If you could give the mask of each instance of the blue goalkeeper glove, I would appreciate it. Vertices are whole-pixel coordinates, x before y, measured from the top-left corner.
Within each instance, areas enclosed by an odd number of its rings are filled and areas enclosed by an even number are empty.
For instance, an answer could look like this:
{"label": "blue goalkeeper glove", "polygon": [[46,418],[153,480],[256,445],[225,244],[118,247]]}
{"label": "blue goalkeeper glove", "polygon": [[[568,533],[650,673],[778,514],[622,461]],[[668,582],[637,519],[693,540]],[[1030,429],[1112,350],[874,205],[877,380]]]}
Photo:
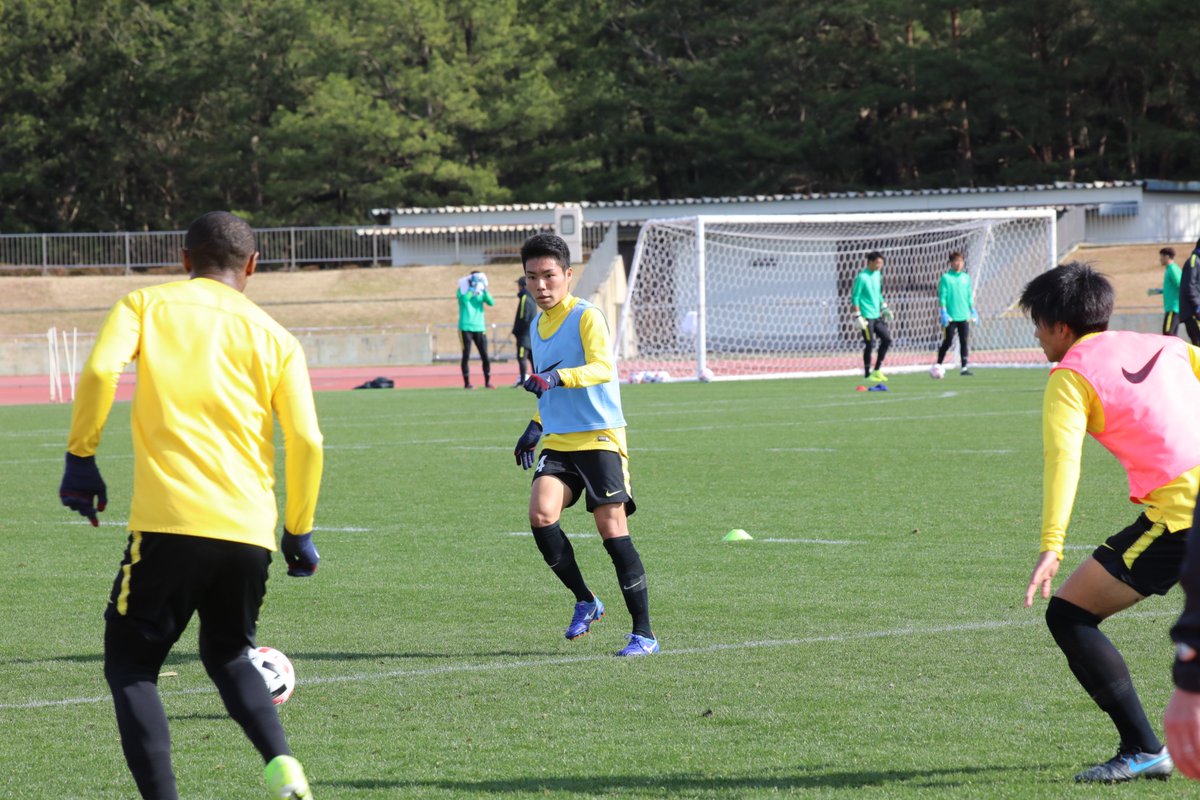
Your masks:
{"label": "blue goalkeeper glove", "polygon": [[97,513],[106,510],[107,500],[106,486],[96,465],[94,456],[82,457],[66,452],[65,467],[59,491],[61,503],[89,520],[93,527],[98,527]]}
{"label": "blue goalkeeper glove", "polygon": [[541,438],[543,429],[539,422],[531,420],[526,429],[517,442],[514,452],[516,464],[526,470],[533,466],[535,459],[535,453],[536,447]]}
{"label": "blue goalkeeper glove", "polygon": [[535,374],[529,377],[523,384],[525,390],[534,394],[539,398],[546,392],[561,385],[561,381],[557,370],[551,370],[539,374]]}
{"label": "blue goalkeeper glove", "polygon": [[294,577],[308,577],[313,575],[317,570],[320,559],[319,554],[312,541],[312,532],[296,536],[285,529],[281,545],[281,549],[288,567],[288,575]]}
{"label": "blue goalkeeper glove", "polygon": [[976,310],[972,307],[970,314],[970,318],[972,322],[978,324],[980,320],[979,316]]}
{"label": "blue goalkeeper glove", "polygon": [[950,322],[950,317],[948,312],[945,308],[941,308],[939,312],[939,319],[941,327],[947,327]]}

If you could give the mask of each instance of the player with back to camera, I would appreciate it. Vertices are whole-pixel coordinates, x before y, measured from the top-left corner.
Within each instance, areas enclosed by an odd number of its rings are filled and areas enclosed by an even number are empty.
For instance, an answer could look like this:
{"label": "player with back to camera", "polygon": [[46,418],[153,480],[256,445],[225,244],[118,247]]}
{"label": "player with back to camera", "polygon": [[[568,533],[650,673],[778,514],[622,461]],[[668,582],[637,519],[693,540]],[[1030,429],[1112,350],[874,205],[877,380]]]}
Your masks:
{"label": "player with back to camera", "polygon": [[[1167,778],[1173,769],[1171,756],[1151,728],[1120,652],[1098,627],[1104,620],[1154,594],[1164,594],[1178,581],[1200,480],[1200,423],[1194,411],[1200,404],[1200,350],[1174,337],[1107,330],[1115,293],[1107,279],[1087,265],[1073,261],[1041,274],[1025,286],[1019,302],[1035,323],[1035,335],[1049,362],[1058,362],[1047,381],[1043,402],[1044,487],[1040,553],[1025,592],[1024,605],[1030,608],[1037,593],[1048,599],[1046,622],[1072,673],[1116,727],[1119,739],[1116,756],[1077,774],[1076,781],[1112,783],[1142,778]],[[1090,434],[1115,456],[1127,472],[1130,499],[1145,509],[1130,526],[1110,537],[1081,563],[1051,597],[1052,583],[1060,567],[1066,533],[1079,478],[1084,435]]]}
{"label": "player with back to camera", "polygon": [[177,799],[168,721],[156,683],[165,658],[196,612],[199,617],[199,656],[227,709],[266,762],[264,777],[273,798],[312,798],[305,772],[292,754],[265,683],[250,659],[272,551],[276,550],[273,424],[276,418],[283,432],[287,492],[282,548],[290,576],[311,577],[320,562],[311,534],[323,464],[323,450],[305,358],[298,341],[242,293],[258,261],[253,231],[243,220],[228,212],[210,212],[193,221],[186,234],[181,262],[191,278],[136,290],[114,305],[79,376],[60,494],[61,502],[98,525],[97,513],[106,510],[107,489],[94,460],[124,366],[137,360],[137,384],[131,409],[134,473],[128,544],[105,611],[104,674],[112,692],[123,751],[141,796],[149,800]]}
{"label": "player with back to camera", "polygon": [[[570,251],[564,240],[554,234],[536,234],[523,243],[521,255],[530,291],[541,311],[533,322],[532,350],[535,373],[528,378],[524,387],[538,398],[538,410],[515,446],[516,463],[526,470],[536,464],[528,514],[535,541],[548,566],[576,598],[574,613],[564,636],[569,640],[580,639],[605,612],[605,607],[583,580],[571,545],[560,525],[561,512],[583,496],[614,566],[625,602],[632,619],[632,630],[618,656],[643,656],[659,652],[659,644],[650,627],[646,574],[630,537],[626,518],[636,510],[629,479],[625,424],[607,324],[599,308],[570,294]],[[537,458],[534,452],[544,433],[543,449]]]}
{"label": "player with back to camera", "polygon": [[957,333],[961,361],[960,376],[969,376],[973,374],[968,366],[970,321],[978,323],[979,318],[974,306],[971,276],[964,270],[965,258],[962,252],[954,251],[949,254],[949,268],[940,278],[938,283],[939,321],[945,333],[937,354],[937,366],[941,366],[954,338]]}
{"label": "player with back to camera", "polygon": [[[852,284],[851,299],[851,313],[864,338],[863,359],[864,376],[871,381],[886,382],[888,378],[880,371],[892,340],[889,323],[893,315],[883,298],[881,288],[881,270],[885,260],[880,252],[871,252],[866,255],[867,266],[857,274]],[[878,348],[873,371],[871,367],[871,355],[877,340]]]}

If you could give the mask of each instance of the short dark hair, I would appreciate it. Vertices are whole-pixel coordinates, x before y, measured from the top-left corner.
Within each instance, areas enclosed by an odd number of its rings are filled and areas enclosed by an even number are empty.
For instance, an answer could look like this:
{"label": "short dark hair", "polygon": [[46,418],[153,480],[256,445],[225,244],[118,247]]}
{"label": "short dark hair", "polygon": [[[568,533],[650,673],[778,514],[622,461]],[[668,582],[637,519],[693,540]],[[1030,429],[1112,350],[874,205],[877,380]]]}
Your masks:
{"label": "short dark hair", "polygon": [[553,258],[565,272],[571,266],[569,245],[560,237],[550,233],[539,233],[530,237],[523,243],[520,254],[523,268],[530,259],[546,257]]}
{"label": "short dark hair", "polygon": [[1025,286],[1019,301],[1019,306],[1029,314],[1035,323],[1048,326],[1063,322],[1078,336],[1106,330],[1114,307],[1114,288],[1106,277],[1084,262],[1072,261],[1038,275]]}
{"label": "short dark hair", "polygon": [[948,257],[948,261],[952,262],[959,259],[963,259],[965,262],[965,256],[963,252],[955,250],[950,252]]}
{"label": "short dark hair", "polygon": [[883,254],[877,251],[872,251],[866,254],[866,259],[868,262],[876,260],[885,260]]}
{"label": "short dark hair", "polygon": [[1177,252],[1171,247],[1165,247],[1159,250],[1159,255],[1163,255],[1170,258],[1174,258]]}
{"label": "short dark hair", "polygon": [[184,247],[188,252],[193,271],[200,273],[241,269],[257,248],[253,231],[249,224],[234,214],[224,211],[214,211],[202,215],[192,222],[185,236]]}

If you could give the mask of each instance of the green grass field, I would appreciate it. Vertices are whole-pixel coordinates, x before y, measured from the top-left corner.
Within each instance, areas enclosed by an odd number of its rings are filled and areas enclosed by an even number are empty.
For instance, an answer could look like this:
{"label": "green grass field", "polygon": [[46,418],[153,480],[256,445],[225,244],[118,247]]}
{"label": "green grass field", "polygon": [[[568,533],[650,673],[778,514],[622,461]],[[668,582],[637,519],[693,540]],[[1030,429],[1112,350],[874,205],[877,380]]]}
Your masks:
{"label": "green grass field", "polygon": [[[527,532],[528,475],[514,466],[511,450],[535,402],[519,390],[350,392],[317,396],[328,451],[316,536],[324,561],[314,579],[290,579],[276,559],[258,638],[291,656],[301,680],[281,716],[320,800],[347,798],[822,797],[1061,797],[1099,794],[1070,782],[1075,771],[1114,754],[1115,732],[1071,677],[1041,618],[1045,603],[1026,611],[1020,602],[1037,551],[1041,485],[1040,408],[1043,370],[983,370],[973,379],[894,376],[888,393],[854,393],[852,379],[624,386],[638,512],[630,524],[648,572],[658,657],[614,660],[629,625],[611,565],[581,504],[563,516],[584,572],[610,613],[577,643],[562,639],[573,599],[548,571]],[[127,404],[116,406],[98,458],[111,494],[105,525],[96,531],[58,505],[56,492],[69,417],[68,407],[0,407],[5,579],[0,584],[0,798],[133,797],[101,671],[101,614],[124,544],[132,465]],[[182,797],[222,799],[263,797],[260,762],[206,679],[190,628],[165,667],[179,675],[162,679]],[[1106,623],[1105,629],[1123,650],[1156,728],[1170,690],[1168,629],[1182,604],[1177,590]],[[1117,462],[1089,440],[1063,574],[1135,515]],[[1113,797],[1174,797],[1189,788],[1178,775],[1170,781],[1109,789]],[[754,542],[722,543],[730,528],[745,528]]]}

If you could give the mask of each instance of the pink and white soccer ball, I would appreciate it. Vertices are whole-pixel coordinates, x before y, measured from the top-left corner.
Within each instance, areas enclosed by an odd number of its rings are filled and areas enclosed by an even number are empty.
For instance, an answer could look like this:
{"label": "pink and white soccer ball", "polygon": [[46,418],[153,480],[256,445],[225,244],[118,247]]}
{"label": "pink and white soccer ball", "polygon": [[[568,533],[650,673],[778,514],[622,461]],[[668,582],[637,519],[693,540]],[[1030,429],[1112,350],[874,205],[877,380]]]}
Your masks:
{"label": "pink and white soccer ball", "polygon": [[275,705],[280,705],[287,701],[293,694],[296,682],[294,669],[289,659],[282,653],[274,648],[263,646],[251,650],[248,656],[262,677]]}
{"label": "pink and white soccer ball", "polygon": [[933,364],[929,370],[929,374],[932,379],[939,380],[945,378],[945,370],[942,364]]}

